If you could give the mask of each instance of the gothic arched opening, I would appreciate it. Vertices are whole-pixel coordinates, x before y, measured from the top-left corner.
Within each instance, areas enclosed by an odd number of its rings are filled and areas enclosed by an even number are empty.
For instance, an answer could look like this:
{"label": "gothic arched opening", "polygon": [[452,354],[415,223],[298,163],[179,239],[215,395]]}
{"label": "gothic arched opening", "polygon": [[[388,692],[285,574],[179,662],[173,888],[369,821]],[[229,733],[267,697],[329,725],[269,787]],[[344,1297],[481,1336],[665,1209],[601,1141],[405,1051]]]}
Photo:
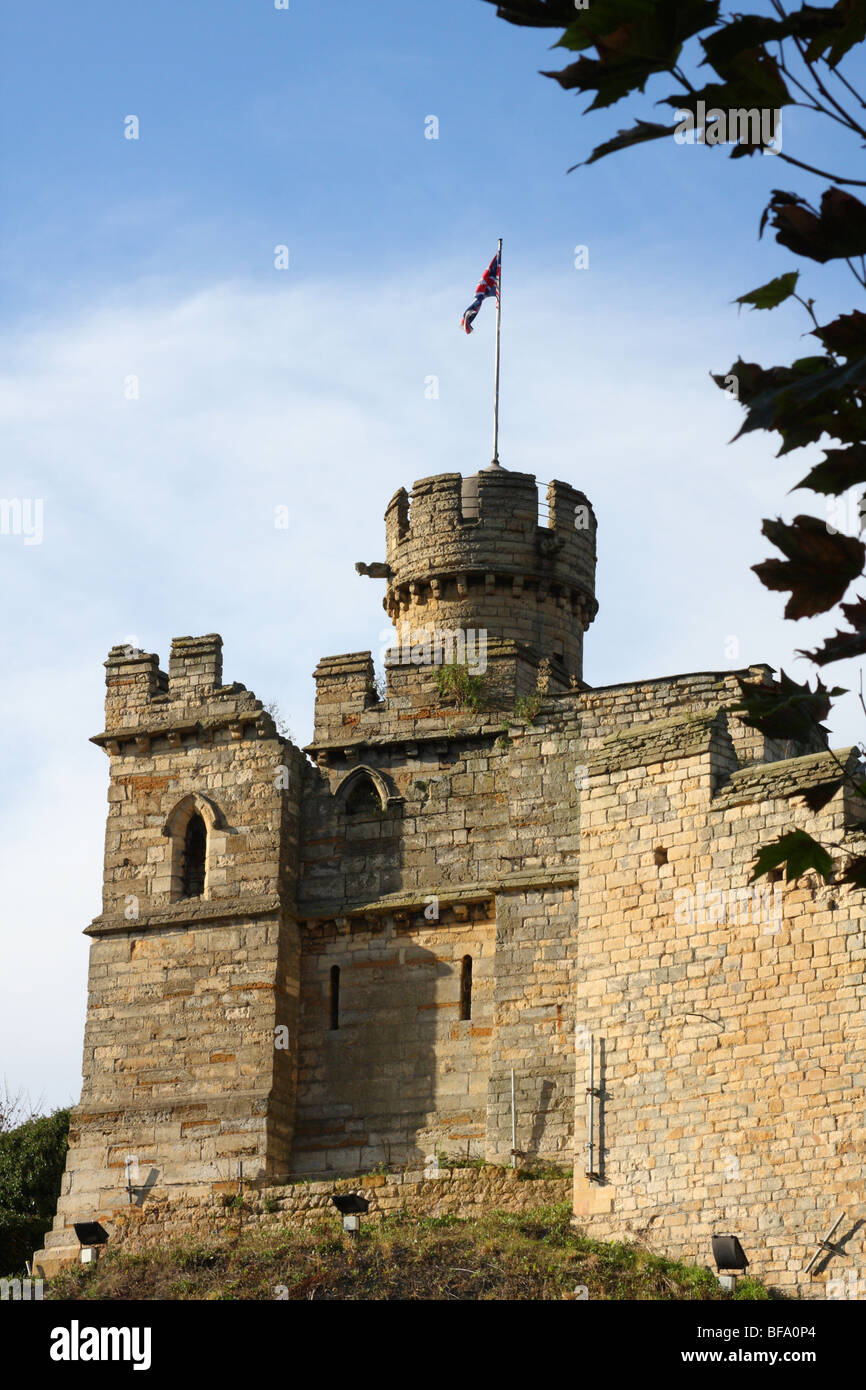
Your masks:
{"label": "gothic arched opening", "polygon": [[382,805],[379,793],[371,779],[367,777],[362,777],[357,779],[347,794],[345,804],[346,815],[353,816],[369,815],[373,813],[382,813]]}
{"label": "gothic arched opening", "polygon": [[204,818],[196,811],[187,822],[184,840],[182,872],[182,896],[186,898],[201,897],[204,891],[206,866],[207,832]]}

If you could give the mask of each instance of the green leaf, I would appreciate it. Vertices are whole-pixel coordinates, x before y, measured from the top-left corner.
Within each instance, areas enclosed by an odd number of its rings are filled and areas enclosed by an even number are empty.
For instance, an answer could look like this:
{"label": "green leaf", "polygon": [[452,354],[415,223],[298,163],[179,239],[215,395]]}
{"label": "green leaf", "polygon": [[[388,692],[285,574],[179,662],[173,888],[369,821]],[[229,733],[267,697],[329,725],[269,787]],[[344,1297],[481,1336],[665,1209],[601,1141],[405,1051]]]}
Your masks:
{"label": "green leaf", "polygon": [[619,35],[622,43],[624,35],[629,37],[635,23],[654,19],[658,7],[654,0],[589,0],[587,8],[576,13],[573,4],[566,31],[553,47],[565,48],[571,51],[581,51],[593,46],[599,46],[599,51],[611,45],[612,36]]}
{"label": "green leaf", "polygon": [[[591,0],[588,8],[575,14],[558,45],[581,53],[582,57],[562,70],[542,74],[557,81],[565,90],[596,91],[588,110],[598,109],[612,104],[634,91],[643,91],[649,76],[674,69],[685,39],[715,22],[718,15],[718,0]],[[587,58],[582,51],[595,47],[599,58]]]}
{"label": "green leaf", "polygon": [[840,601],[850,583],[860,575],[866,562],[866,547],[860,540],[829,529],[826,522],[807,515],[800,515],[789,525],[780,521],[763,520],[762,532],[787,556],[786,560],[771,559],[752,567],[767,589],[792,592],[785,608],[785,617],[794,620],[815,615],[827,611]]}
{"label": "green leaf", "polygon": [[564,90],[596,91],[596,95],[586,111],[601,109],[615,103],[634,90],[642,91],[649,76],[664,69],[665,64],[649,63],[644,60],[633,63],[622,62],[611,64],[581,56],[579,60],[560,71],[542,71],[542,75],[557,81]]}
{"label": "green leaf", "polygon": [[866,483],[866,445],[856,444],[845,449],[827,450],[823,461],[815,466],[793,490],[807,488],[819,494],[838,496],[844,493],[854,486]]}
{"label": "green leaf", "polygon": [[[618,131],[615,137],[594,149],[589,158],[582,164],[589,165],[611,153],[647,141],[662,138],[673,134],[676,127],[647,122],[638,119],[634,127]],[[581,166],[576,164],[568,172]]]}
{"label": "green leaf", "polygon": [[782,669],[778,681],[770,680],[756,682],[737,677],[741,692],[741,702],[731,707],[732,711],[740,715],[742,722],[774,740],[810,745],[816,734],[827,734],[823,723],[831,709],[831,700],[847,692],[839,688],[827,689],[818,677],[814,691],[810,688],[808,682],[802,685],[795,682]]}
{"label": "green leaf", "polygon": [[827,18],[832,18],[832,27],[828,25],[827,30],[819,33],[808,47],[806,55],[809,61],[826,54],[826,60],[829,66],[835,67],[844,55],[853,47],[866,39],[866,11],[861,0],[838,0]]}
{"label": "green leaf", "polygon": [[826,32],[832,33],[836,26],[826,10],[804,4],[801,10],[781,18],[757,15],[739,15],[701,41],[706,55],[704,61],[726,76],[744,54],[761,47],[770,42],[776,42],[786,37],[795,36],[799,39],[808,39]]}
{"label": "green leaf", "polygon": [[777,277],[761,287],[736,299],[734,303],[751,305],[755,309],[771,309],[777,307],[794,293],[799,276],[800,271],[792,271]]}
{"label": "green leaf", "polygon": [[805,656],[818,666],[822,666],[838,660],[847,659],[866,654],[866,601],[859,597],[856,603],[840,605],[845,618],[852,626],[852,631],[837,631],[835,636],[827,639],[821,647],[812,652],[802,651],[798,654]]}
{"label": "green leaf", "polygon": [[[789,368],[778,367],[762,372],[759,367],[748,374],[747,383],[752,389],[746,395],[741,379],[739,397],[748,414],[735,439],[757,429],[777,430],[783,437],[782,453],[816,440],[826,431],[845,443],[862,437],[862,411],[858,398],[866,384],[866,355],[846,365],[836,366],[831,358],[812,357],[801,359]],[[856,408],[850,432],[845,432],[845,411]],[[728,375],[739,375],[739,368],[753,365],[737,363]],[[724,388],[726,377],[714,375],[714,380]]]}
{"label": "green leaf", "polygon": [[866,354],[866,314],[859,310],[855,310],[850,313],[841,315],[829,324],[811,331],[813,336],[817,336],[825,348],[829,351],[850,359]]}
{"label": "green leaf", "polygon": [[784,866],[786,881],[795,880],[812,869],[826,882],[830,881],[833,871],[833,861],[826,849],[803,830],[797,829],[762,847],[754,862],[750,881],[754,881],[773,869]]}
{"label": "green leaf", "polygon": [[515,25],[534,27],[565,27],[572,22],[574,15],[574,0],[506,0],[505,4],[497,0],[486,0],[497,6],[497,16]]}
{"label": "green leaf", "polygon": [[866,206],[859,199],[837,187],[826,189],[822,197],[820,213],[800,204],[792,204],[786,194],[784,202],[774,194],[768,207],[778,242],[798,254],[823,263],[832,259],[847,258],[866,254]]}
{"label": "green leaf", "polygon": [[697,120],[700,104],[708,117],[711,110],[748,114],[750,110],[764,108],[772,110],[783,107],[794,100],[788,92],[777,64],[772,57],[751,55],[749,60],[729,81],[709,84],[699,90],[686,93],[676,93],[661,99],[658,103],[690,111]]}

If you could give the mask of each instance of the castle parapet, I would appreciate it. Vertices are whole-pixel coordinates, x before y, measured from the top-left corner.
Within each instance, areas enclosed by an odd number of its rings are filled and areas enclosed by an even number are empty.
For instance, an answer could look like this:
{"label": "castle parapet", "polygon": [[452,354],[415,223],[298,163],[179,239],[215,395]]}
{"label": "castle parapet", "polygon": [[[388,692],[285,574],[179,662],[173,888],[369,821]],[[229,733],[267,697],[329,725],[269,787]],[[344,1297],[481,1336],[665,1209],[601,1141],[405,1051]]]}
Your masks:
{"label": "castle parapet", "polygon": [[216,633],[197,637],[182,637],[173,639],[168,674],[159,669],[159,655],[141,651],[129,645],[112,647],[106,664],[106,716],[105,733],[94,737],[96,743],[109,744],[108,735],[140,730],[142,734],[189,733],[197,728],[212,729],[219,725],[256,726],[260,732],[272,731],[272,720],[253,693],[237,682],[222,684],[222,638]]}
{"label": "castle parapet", "polygon": [[329,742],[352,729],[360,720],[361,711],[376,700],[374,667],[371,651],[366,651],[324,658],[318,664],[314,673],[316,688],[314,742]]}
{"label": "castle parapet", "polygon": [[222,684],[222,637],[218,634],[208,634],[200,637],[179,637],[172,640],[169,668],[169,692],[172,698],[182,698],[186,696],[200,696],[210,692]]}
{"label": "castle parapet", "polygon": [[105,708],[107,729],[135,725],[146,715],[153,697],[167,690],[168,676],[159,669],[159,656],[154,653],[146,653],[128,645],[113,646],[105,663],[106,675],[106,701]]}
{"label": "castle parapet", "polygon": [[548,484],[546,502],[540,517],[537,484],[534,475],[495,469],[468,476],[450,472],[417,480],[410,496],[402,488],[393,497],[386,512],[387,584],[384,607],[398,631],[473,629],[532,648],[539,658],[562,662],[569,677],[582,678],[582,636],[595,615],[596,519],[585,494],[558,479]]}

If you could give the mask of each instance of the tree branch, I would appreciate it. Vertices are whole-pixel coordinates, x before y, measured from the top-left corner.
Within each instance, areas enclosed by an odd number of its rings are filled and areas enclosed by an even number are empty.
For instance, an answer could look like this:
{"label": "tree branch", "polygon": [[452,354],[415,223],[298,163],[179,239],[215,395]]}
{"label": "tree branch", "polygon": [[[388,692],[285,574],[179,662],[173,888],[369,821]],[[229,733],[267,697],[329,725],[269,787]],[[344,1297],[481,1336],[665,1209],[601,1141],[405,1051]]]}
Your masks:
{"label": "tree branch", "polygon": [[853,185],[866,187],[866,180],[848,179],[833,175],[827,171],[822,170],[798,160],[777,150],[775,157],[809,172],[816,174],[837,184]]}
{"label": "tree branch", "polygon": [[866,101],[848,81],[838,69],[834,67],[830,67],[830,71],[844,85],[863,108],[866,109]]}

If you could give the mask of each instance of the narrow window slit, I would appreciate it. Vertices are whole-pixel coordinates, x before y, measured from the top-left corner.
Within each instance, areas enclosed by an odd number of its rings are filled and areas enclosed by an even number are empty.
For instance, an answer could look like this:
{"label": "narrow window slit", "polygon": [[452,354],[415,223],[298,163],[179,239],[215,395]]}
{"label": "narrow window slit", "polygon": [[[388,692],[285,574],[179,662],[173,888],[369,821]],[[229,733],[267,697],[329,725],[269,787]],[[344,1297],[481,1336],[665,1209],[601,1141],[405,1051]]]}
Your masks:
{"label": "narrow window slit", "polygon": [[340,981],[340,967],[335,965],[330,969],[330,1027],[331,1031],[339,1029],[339,1003]]}
{"label": "narrow window slit", "polygon": [[459,1016],[461,1021],[471,1020],[472,956],[467,955],[462,958],[461,969],[460,992],[460,1012]]}

